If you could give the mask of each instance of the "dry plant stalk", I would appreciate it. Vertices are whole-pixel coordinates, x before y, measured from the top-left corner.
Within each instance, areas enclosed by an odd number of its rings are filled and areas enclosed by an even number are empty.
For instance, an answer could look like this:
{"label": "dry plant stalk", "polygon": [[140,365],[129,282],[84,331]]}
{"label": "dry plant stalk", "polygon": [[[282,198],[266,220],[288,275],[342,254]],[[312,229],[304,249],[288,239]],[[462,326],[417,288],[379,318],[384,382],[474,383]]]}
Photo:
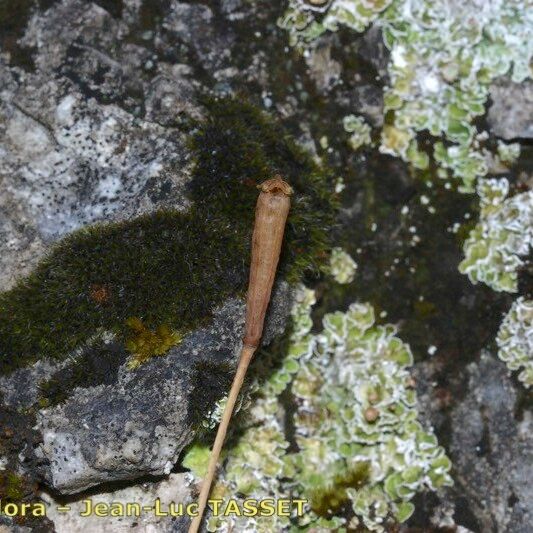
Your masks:
{"label": "dry plant stalk", "polygon": [[220,453],[223,445],[230,420],[249,364],[262,336],[264,321],[278,264],[285,227],[290,205],[290,196],[293,190],[279,175],[259,185],[260,191],[256,207],[252,244],[251,265],[246,307],[245,332],[242,349],[237,369],[219,426],[211,454],[206,475],[202,483],[198,504],[198,514],[193,519],[188,533],[196,533],[199,529],[215,474]]}

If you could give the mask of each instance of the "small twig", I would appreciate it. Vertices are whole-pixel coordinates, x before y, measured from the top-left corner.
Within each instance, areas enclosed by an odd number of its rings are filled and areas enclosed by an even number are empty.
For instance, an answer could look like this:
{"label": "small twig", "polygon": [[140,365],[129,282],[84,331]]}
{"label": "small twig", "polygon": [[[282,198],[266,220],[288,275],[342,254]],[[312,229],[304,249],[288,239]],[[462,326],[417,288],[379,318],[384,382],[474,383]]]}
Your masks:
{"label": "small twig", "polygon": [[193,519],[188,533],[196,533],[199,529],[217,467],[218,460],[237,399],[249,364],[262,336],[264,321],[278,264],[285,227],[290,205],[291,187],[278,176],[260,184],[260,192],[256,207],[255,221],[252,242],[251,266],[246,308],[245,334],[243,340],[243,345],[237,369],[217,432],[210,458],[206,475],[202,483],[198,504],[198,514]]}

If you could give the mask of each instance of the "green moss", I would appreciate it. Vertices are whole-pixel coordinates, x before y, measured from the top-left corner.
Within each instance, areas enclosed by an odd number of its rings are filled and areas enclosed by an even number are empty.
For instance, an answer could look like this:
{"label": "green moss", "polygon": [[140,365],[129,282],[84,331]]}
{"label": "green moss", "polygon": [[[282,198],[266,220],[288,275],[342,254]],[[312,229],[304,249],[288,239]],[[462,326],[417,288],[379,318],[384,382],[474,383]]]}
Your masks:
{"label": "green moss", "polygon": [[155,331],[152,331],[143,324],[142,320],[136,317],[131,317],[126,321],[126,325],[132,330],[133,334],[126,341],[125,346],[133,355],[128,364],[130,369],[135,368],[149,359],[154,356],[164,355],[171,347],[180,343],[183,337],[178,333],[172,330],[166,325],[161,325],[157,327]]}
{"label": "green moss", "polygon": [[188,212],[160,211],[119,223],[99,224],[72,233],[55,246],[30,275],[10,290],[0,295],[0,373],[31,363],[41,357],[62,358],[101,332],[111,332],[124,342],[130,332],[125,322],[131,317],[139,317],[147,329],[154,330],[163,327],[184,332],[194,329],[210,317],[213,309],[227,297],[243,294],[246,287],[249,264],[250,242],[257,191],[255,185],[279,171],[291,184],[295,191],[280,268],[283,275],[292,280],[300,278],[305,270],[316,270],[327,255],[328,237],[335,213],[335,203],[329,182],[332,178],[271,119],[252,106],[230,99],[206,101],[208,119],[197,125],[190,142],[196,162],[190,187],[193,206]]}
{"label": "green moss", "polygon": [[8,52],[9,63],[20,67],[29,70],[33,69],[32,49],[21,46],[18,41],[23,35],[29,19],[36,5],[35,0],[19,0],[15,1],[7,0],[0,0],[0,46],[4,53]]}
{"label": "green moss", "polygon": [[332,481],[311,491],[310,498],[310,505],[313,511],[319,516],[327,516],[337,512],[346,504],[350,501],[348,494],[345,490],[349,488],[358,489],[368,481],[370,465],[368,462],[358,462],[349,468],[345,463],[341,467],[343,471],[335,476]]}
{"label": "green moss", "polygon": [[222,229],[248,236],[241,243],[243,257],[249,254],[249,239],[254,217],[254,206],[257,199],[256,185],[278,173],[294,188],[294,193],[280,265],[280,270],[293,281],[300,278],[302,271],[311,267],[317,270],[325,258],[325,252],[329,247],[328,235],[334,222],[336,202],[332,193],[334,177],[329,171],[316,163],[305,150],[295,143],[285,130],[268,116],[250,104],[243,104],[236,99],[210,99],[205,102],[211,116],[192,138],[191,147],[197,155],[197,166],[191,186],[191,195],[196,204],[207,216],[228,221]]}
{"label": "green moss", "polygon": [[192,385],[186,404],[190,406],[188,414],[188,420],[196,430],[201,430],[199,439],[203,438],[206,434],[206,427],[202,425],[207,413],[211,412],[216,403],[224,397],[230,388],[234,373],[234,366],[224,361],[219,362],[215,361],[212,362],[207,360],[196,363],[193,370]]}
{"label": "green moss", "polygon": [[0,19],[3,31],[8,32],[15,32],[19,35],[22,34],[24,28],[29,18],[31,11],[34,6],[34,0],[20,0],[16,2],[12,2],[8,0],[0,0]]}
{"label": "green moss", "polygon": [[[237,258],[239,246],[234,240],[216,235],[216,228],[190,213],[158,212],[125,222],[93,226],[72,234],[55,247],[30,276],[0,297],[0,368],[5,369],[27,363],[41,356],[57,357],[65,355],[87,341],[101,329],[124,335],[127,331],[126,320],[133,315],[141,317],[148,328],[154,329],[164,323],[176,324],[185,329],[194,327],[202,317],[208,316],[213,305],[242,286],[242,274],[238,271]],[[95,298],[94,285],[107,286],[107,299]]]}
{"label": "green moss", "polygon": [[13,472],[9,471],[0,471],[0,499],[3,503],[7,503],[11,502],[15,503],[21,501],[25,494],[24,487],[24,479]]}

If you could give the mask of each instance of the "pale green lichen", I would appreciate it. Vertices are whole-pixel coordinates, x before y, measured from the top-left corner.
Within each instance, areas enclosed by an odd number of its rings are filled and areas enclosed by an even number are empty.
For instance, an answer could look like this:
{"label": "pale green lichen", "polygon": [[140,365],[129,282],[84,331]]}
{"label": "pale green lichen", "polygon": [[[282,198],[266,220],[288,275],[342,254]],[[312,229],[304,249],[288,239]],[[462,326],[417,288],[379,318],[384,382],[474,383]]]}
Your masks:
{"label": "pale green lichen", "polygon": [[440,177],[452,176],[460,180],[464,192],[472,191],[476,179],[487,174],[485,139],[479,135],[472,121],[484,113],[490,83],[498,77],[507,75],[516,83],[532,76],[531,61],[533,54],[533,12],[523,0],[498,0],[480,3],[451,0],[334,0],[327,2],[309,2],[305,0],[290,0],[287,12],[279,21],[279,25],[289,30],[291,44],[306,45],[325,31],[334,31],[342,24],[362,33],[373,21],[382,28],[385,43],[391,52],[388,71],[391,82],[384,95],[384,111],[389,117],[382,131],[380,151],[398,156],[420,168],[427,168],[430,156],[418,146],[417,133],[425,131],[442,141],[435,144],[433,155],[440,166]]}
{"label": "pale green lichen", "polygon": [[472,283],[483,282],[497,291],[517,292],[517,271],[524,263],[533,245],[533,191],[529,191],[507,198],[510,184],[506,178],[501,179],[485,179],[478,182],[477,190],[480,197],[480,220],[470,234],[464,245],[465,258],[459,265],[460,272],[468,275]]}
{"label": "pale green lichen", "polygon": [[[209,531],[325,531],[362,526],[372,531],[384,532],[391,523],[405,521],[413,511],[412,497],[423,489],[435,490],[451,483],[449,461],[433,433],[423,428],[419,421],[414,383],[407,369],[412,362],[410,347],[397,338],[395,326],[374,324],[374,313],[370,304],[352,304],[346,313],[327,314],[323,320],[323,331],[312,335],[309,311],[315,297],[308,290],[302,294],[294,312],[295,324],[289,348],[281,366],[258,391],[249,410],[243,433],[235,447],[228,450],[225,470],[219,477],[214,493],[225,500],[238,494],[244,498],[299,498],[307,500],[304,516],[242,517],[210,517]],[[285,411],[281,396],[287,389],[293,396],[293,408],[290,415]],[[290,446],[285,430],[285,416],[292,417],[294,446]]]}
{"label": "pale green lichen", "polygon": [[528,388],[533,385],[533,301],[520,297],[513,304],[510,310],[504,319],[497,334],[498,354],[499,358],[505,362],[510,370],[519,370],[518,379]]}
{"label": "pale green lichen", "polygon": [[351,114],[343,118],[343,126],[346,132],[351,133],[351,134],[347,142],[354,151],[362,146],[371,144],[371,128],[365,121],[363,117],[358,116]]}
{"label": "pale green lichen", "polygon": [[288,9],[278,22],[279,26],[290,31],[290,45],[298,45],[304,43],[309,43],[327,31],[336,31],[340,25],[345,25],[359,32],[364,31],[379,15],[383,10],[391,4],[393,0],[290,0]]}
{"label": "pale green lichen", "polygon": [[497,150],[497,154],[499,159],[502,163],[511,164],[515,163],[519,157],[521,152],[521,147],[519,143],[506,143],[498,139]]}
{"label": "pale green lichen", "polygon": [[354,260],[346,251],[339,247],[335,247],[332,251],[330,261],[329,272],[335,280],[337,282],[341,284],[347,284],[352,282],[355,276],[356,271],[358,267],[357,263]]}
{"label": "pale green lichen", "polygon": [[206,473],[210,454],[210,450],[208,447],[195,443],[188,450],[182,462],[183,466],[191,471],[194,476],[198,478],[203,478]]}
{"label": "pale green lichen", "polygon": [[[473,124],[474,118],[484,113],[489,84],[498,76],[509,75],[517,83],[532,75],[529,64],[533,53],[533,28],[531,15],[523,1],[498,1],[480,4],[447,0],[427,1],[402,0],[394,2],[382,20],[385,41],[391,50],[389,69],[392,83],[385,96],[385,111],[394,111],[394,126],[410,135],[414,144],[416,132],[426,130],[436,137],[443,137],[445,142],[435,144],[435,158],[452,176],[461,179],[464,191],[472,190],[476,178],[487,173],[482,143]],[[397,151],[396,155],[411,160],[407,151]],[[383,151],[393,151],[391,147],[384,143]]]}

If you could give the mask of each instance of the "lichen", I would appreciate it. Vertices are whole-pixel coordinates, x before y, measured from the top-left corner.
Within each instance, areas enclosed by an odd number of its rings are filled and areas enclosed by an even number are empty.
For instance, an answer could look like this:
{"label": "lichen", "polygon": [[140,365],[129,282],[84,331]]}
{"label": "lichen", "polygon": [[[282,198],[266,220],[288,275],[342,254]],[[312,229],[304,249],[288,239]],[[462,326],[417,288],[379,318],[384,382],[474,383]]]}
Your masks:
{"label": "lichen", "polygon": [[346,251],[339,247],[332,248],[329,271],[335,281],[341,284],[347,284],[353,282],[357,268],[357,264],[353,259]]}
{"label": "lichen", "polygon": [[509,191],[509,181],[505,178],[499,179],[484,179],[478,183],[477,189],[480,199],[480,219],[464,244],[465,259],[459,265],[460,272],[467,274],[473,283],[482,282],[497,291],[517,292],[518,277],[517,271],[524,263],[533,245],[533,191],[529,191],[507,198]]}
{"label": "lichen", "polygon": [[343,126],[346,132],[351,133],[351,134],[347,142],[354,151],[362,146],[371,144],[371,128],[361,116],[349,115],[343,118]]}
{"label": "lichen", "polygon": [[498,353],[499,358],[505,362],[510,370],[519,370],[518,379],[528,388],[533,385],[533,300],[528,300],[523,297],[519,297],[512,305],[501,325],[497,335]]}
{"label": "lichen", "polygon": [[335,0],[320,2],[309,2],[305,0],[290,0],[287,11],[278,23],[290,32],[290,43],[304,47],[326,31],[336,31],[341,24],[361,33],[374,21],[382,30],[385,44],[391,51],[388,69],[391,84],[385,89],[384,102],[385,125],[382,131],[380,151],[398,156],[420,168],[427,168],[430,156],[419,147],[418,133],[426,131],[440,142],[435,143],[433,155],[440,168],[440,177],[452,176],[461,182],[461,190],[468,192],[473,190],[476,179],[487,174],[485,138],[478,135],[474,120],[484,113],[490,83],[498,77],[507,75],[516,83],[532,76],[531,63],[533,48],[531,12],[526,2],[518,0],[485,3],[417,0]]}
{"label": "lichen", "polygon": [[199,478],[203,478],[207,471],[207,465],[209,460],[210,452],[208,447],[197,444],[194,444],[189,447],[185,456],[182,462],[182,466],[190,470],[193,474],[195,476]]}
{"label": "lichen", "polygon": [[347,26],[358,32],[362,32],[391,4],[393,0],[373,0],[369,1],[361,0],[290,0],[288,9],[278,22],[279,26],[289,30],[291,46],[305,43],[309,43],[327,31],[336,31],[341,24]]}
{"label": "lichen", "polygon": [[497,144],[497,155],[500,161],[504,163],[511,164],[516,162],[520,155],[521,151],[521,147],[519,143],[506,143],[500,140],[499,140]]}
{"label": "lichen", "polygon": [[189,190],[193,205],[188,212],[168,210],[154,212],[121,222],[93,225],[72,233],[55,245],[29,276],[19,281],[14,288],[0,295],[0,373],[29,364],[41,357],[64,358],[89,341],[99,331],[109,332],[124,343],[130,338],[129,347],[144,359],[147,352],[132,337],[127,320],[137,316],[147,329],[168,348],[173,331],[183,334],[208,320],[214,308],[229,296],[243,295],[246,286],[257,183],[280,172],[295,190],[279,269],[282,276],[295,281],[305,272],[317,272],[326,262],[336,205],[332,175],[293,141],[279,125],[255,107],[236,99],[205,100],[206,120],[195,124],[190,144],[195,164]]}
{"label": "lichen", "polygon": [[[314,301],[314,292],[305,289],[294,309],[295,326],[282,364],[257,391],[235,446],[226,450],[226,466],[213,492],[218,497],[280,498],[289,496],[307,500],[303,517],[211,517],[208,527],[210,531],[294,531],[306,530],[327,531],[340,527],[363,527],[373,531],[385,531],[391,524],[407,520],[414,508],[411,500],[416,493],[427,488],[434,490],[451,483],[449,472],[451,464],[431,430],[425,430],[419,422],[414,382],[406,367],[413,363],[411,351],[396,335],[396,327],[375,325],[373,309],[369,304],[353,303],[345,313],[339,312],[324,315],[322,332],[311,334],[310,308]],[[292,398],[287,409],[287,392]]]}

